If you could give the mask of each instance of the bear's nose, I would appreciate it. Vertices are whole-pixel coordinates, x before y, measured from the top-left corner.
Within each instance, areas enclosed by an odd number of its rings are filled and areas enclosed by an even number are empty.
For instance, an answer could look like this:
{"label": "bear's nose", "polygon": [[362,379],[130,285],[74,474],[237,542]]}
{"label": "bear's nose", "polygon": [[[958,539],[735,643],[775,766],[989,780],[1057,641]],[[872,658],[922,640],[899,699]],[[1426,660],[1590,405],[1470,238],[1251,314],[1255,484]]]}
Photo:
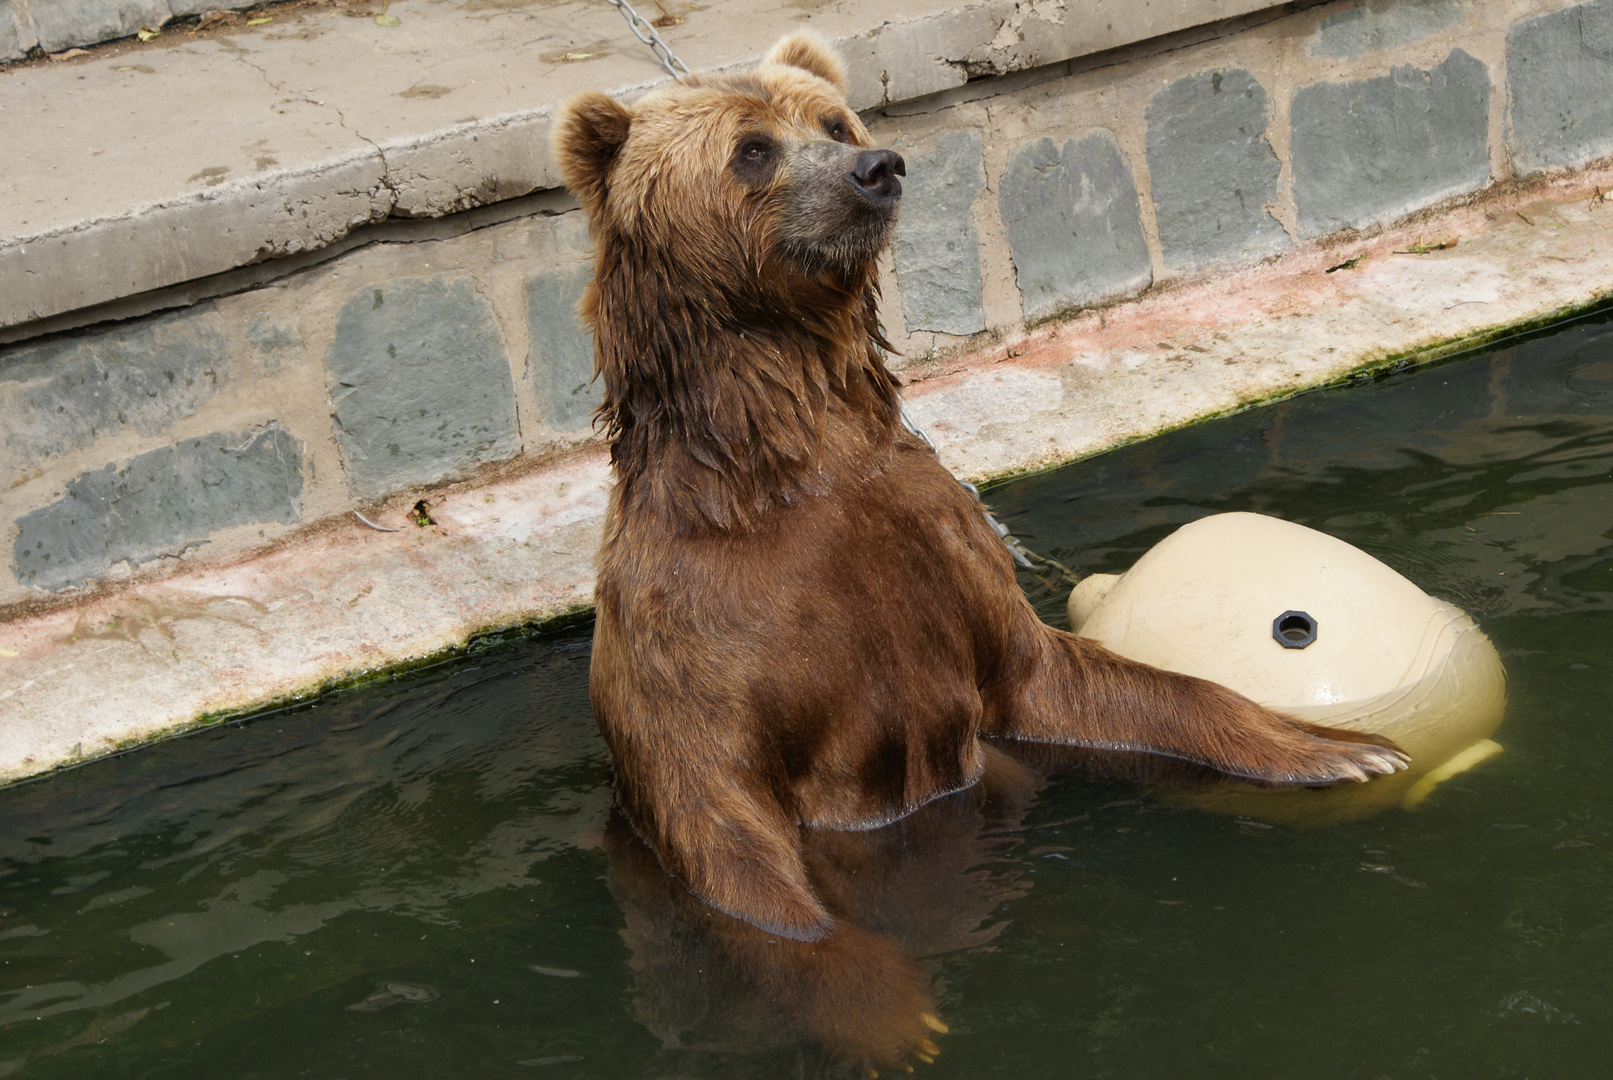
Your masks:
{"label": "bear's nose", "polygon": [[888,149],[862,151],[856,157],[851,175],[854,182],[863,195],[871,201],[880,204],[891,202],[899,198],[902,191],[900,182],[897,177],[906,175],[905,163],[901,156]]}

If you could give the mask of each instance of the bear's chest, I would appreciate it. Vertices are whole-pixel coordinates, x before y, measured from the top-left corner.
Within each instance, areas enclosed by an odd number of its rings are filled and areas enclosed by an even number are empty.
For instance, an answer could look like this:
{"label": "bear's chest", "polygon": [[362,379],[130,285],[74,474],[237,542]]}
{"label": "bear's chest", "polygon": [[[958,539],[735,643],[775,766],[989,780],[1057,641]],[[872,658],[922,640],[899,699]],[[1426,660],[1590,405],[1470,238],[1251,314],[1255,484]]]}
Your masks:
{"label": "bear's chest", "polygon": [[[655,522],[622,517],[602,561],[598,592],[600,621],[609,623],[610,662],[671,674],[658,691],[682,702],[689,739],[742,739],[754,764],[806,824],[834,828],[872,827],[894,819],[936,796],[968,786],[979,772],[980,687],[996,665],[990,644],[998,640],[1003,551],[948,475],[936,465],[944,486],[895,474],[782,509],[767,528],[742,536],[659,536]],[[602,726],[635,724],[630,703],[596,702]]]}

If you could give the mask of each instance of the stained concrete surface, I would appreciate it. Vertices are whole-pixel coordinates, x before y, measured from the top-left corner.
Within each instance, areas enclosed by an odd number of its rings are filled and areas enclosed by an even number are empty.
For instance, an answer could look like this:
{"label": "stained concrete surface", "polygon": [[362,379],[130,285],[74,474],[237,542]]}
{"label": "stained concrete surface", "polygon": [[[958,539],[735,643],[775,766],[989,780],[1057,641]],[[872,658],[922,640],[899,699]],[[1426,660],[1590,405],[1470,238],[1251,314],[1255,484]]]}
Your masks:
{"label": "stained concrete surface", "polygon": [[1387,76],[1363,80],[1318,83],[1296,91],[1292,106],[1294,193],[1299,234],[1310,237],[1342,229],[1358,229],[1395,219],[1432,202],[1481,188],[1491,176],[1487,145],[1491,84],[1486,65],[1458,47],[1431,70],[1399,65]]}
{"label": "stained concrete surface", "polygon": [[[1223,278],[1204,280],[1085,315],[992,351],[986,363],[960,364],[908,389],[910,412],[939,445],[943,459],[961,475],[980,478],[1050,466],[1248,403],[1296,391],[1375,362],[1613,296],[1613,202],[1591,201],[1596,187],[1613,185],[1613,167],[1559,184],[1543,199],[1539,192],[1449,212],[1345,246],[1305,244],[1268,263]],[[1455,247],[1419,256],[1398,254],[1426,234],[1459,239]],[[1364,258],[1354,268],[1326,272],[1358,254]]]}
{"label": "stained concrete surface", "polygon": [[22,474],[64,451],[84,448],[124,427],[148,436],[195,412],[215,395],[227,372],[228,357],[220,320],[210,303],[148,322],[11,351],[0,356],[0,411],[8,420],[1,466]]}
{"label": "stained concrete surface", "polygon": [[[1290,311],[1311,312],[1314,298],[1285,285],[1262,284],[1282,295],[1260,309],[1268,328],[1258,334],[1241,324],[1225,332],[1249,351],[1222,353],[1222,346],[1169,319],[1128,323],[1127,312],[1161,310],[1128,304],[1095,313],[1101,332],[1093,331],[1088,316],[1024,338],[1024,323],[1065,306],[1060,295],[1081,303],[1109,300],[1154,280],[1159,301],[1198,297],[1196,290],[1218,287],[1221,300],[1234,308],[1249,298],[1243,275],[1227,276],[1254,253],[1233,245],[1207,249],[1208,265],[1178,263],[1181,241],[1168,242],[1179,203],[1204,200],[1198,212],[1181,217],[1185,223],[1248,225],[1246,217],[1217,218],[1244,187],[1226,180],[1247,173],[1264,183],[1270,169],[1255,152],[1267,144],[1288,174],[1262,209],[1297,241],[1301,235],[1295,191],[1305,185],[1301,158],[1289,153],[1301,127],[1290,121],[1295,92],[1319,82],[1358,89],[1397,67],[1411,72],[1407,96],[1380,101],[1366,94],[1354,100],[1368,108],[1354,119],[1363,132],[1388,132],[1387,138],[1362,138],[1351,152],[1366,167],[1357,178],[1366,205],[1420,209],[1443,192],[1424,184],[1407,205],[1405,159],[1418,166],[1415,140],[1407,138],[1428,116],[1398,113],[1433,84],[1433,75],[1458,44],[1498,77],[1507,70],[1508,35],[1518,21],[1566,6],[1559,0],[1497,0],[1496,4],[1466,9],[1467,22],[1411,41],[1387,38],[1355,58],[1307,58],[1303,44],[1334,15],[1360,5],[1334,4],[1285,15],[1261,15],[1246,33],[1215,36],[1179,49],[1180,41],[1146,43],[1130,58],[1088,70],[1071,64],[1002,79],[961,80],[1052,55],[1076,39],[1049,36],[1048,25],[1060,25],[1059,34],[1092,31],[1105,6],[1042,5],[1038,17],[1017,9],[1002,24],[981,22],[1000,7],[946,8],[930,19],[882,24],[879,32],[840,41],[851,60],[853,95],[860,101],[902,101],[889,115],[865,113],[877,140],[900,148],[917,165],[903,206],[904,224],[942,224],[915,250],[910,242],[883,271],[885,324],[903,355],[892,360],[897,370],[912,380],[916,411],[932,391],[940,403],[928,414],[947,453],[967,462],[971,471],[990,475],[1097,449],[1104,437],[1125,438],[1236,400],[1265,386],[1282,393],[1289,379],[1305,379],[1343,362],[1305,334],[1272,337],[1278,329],[1292,330]],[[491,481],[488,469],[513,451],[509,439],[476,442],[474,428],[489,414],[474,398],[478,387],[498,403],[494,426],[513,434],[524,460],[509,467],[527,470],[562,453],[588,453],[587,411],[599,387],[587,385],[587,335],[568,333],[566,312],[589,256],[581,215],[563,200],[537,196],[406,227],[389,223],[366,233],[378,241],[280,277],[253,278],[214,294],[228,364],[212,367],[218,386],[191,408],[166,384],[123,387],[155,394],[142,406],[136,393],[123,394],[140,423],[102,423],[111,413],[99,395],[119,387],[90,379],[53,383],[57,408],[100,420],[76,429],[62,417],[25,417],[32,406],[14,398],[23,383],[4,374],[17,358],[32,354],[33,346],[0,350],[0,392],[14,395],[0,422],[6,433],[68,423],[60,451],[42,456],[0,451],[4,472],[0,519],[19,537],[21,520],[54,506],[59,514],[70,490],[91,492],[87,477],[111,475],[144,455],[221,435],[279,428],[301,455],[301,489],[255,521],[237,521],[220,502],[185,503],[185,474],[176,467],[152,474],[158,482],[128,506],[189,507],[186,526],[166,533],[136,532],[103,550],[93,573],[75,558],[95,545],[70,529],[53,551],[75,566],[75,574],[47,579],[63,589],[53,594],[12,574],[0,574],[0,603],[84,604],[88,612],[103,588],[137,599],[176,582],[311,541],[302,520],[325,528],[399,485],[410,484],[383,513],[396,525],[415,500],[460,499],[431,485],[466,474],[491,495],[514,481]],[[237,243],[258,223],[286,213],[309,229],[280,237],[286,244],[315,246],[375,213],[418,213],[402,192],[441,192],[434,213],[484,189],[441,186],[444,174],[427,176],[391,147],[378,173],[366,152],[341,158],[341,168],[299,173],[307,205],[286,201],[287,188],[255,179],[248,185],[257,217],[249,221],[213,210],[242,207],[240,201],[202,209],[183,202],[139,210],[132,220],[151,232],[149,244],[123,250],[143,268],[183,264],[187,244],[201,241],[206,228],[220,228],[219,244]],[[426,298],[434,316],[403,335],[417,346],[450,325],[483,329],[468,378],[456,370],[453,341],[419,369],[395,367],[396,357],[364,349],[369,336],[385,329],[378,324],[350,335],[348,360],[358,356],[372,409],[354,414],[387,457],[400,456],[405,444],[387,435],[403,431],[412,441],[410,458],[394,473],[353,484],[354,442],[333,428],[332,397],[352,389],[330,381],[327,365],[342,321],[342,305],[369,298],[362,318],[376,317],[373,291],[404,279],[419,282],[436,278],[445,294],[456,279],[469,282],[459,297]],[[1492,289],[1453,300],[1445,285],[1429,290],[1403,274],[1395,284],[1409,291],[1410,305],[1394,316],[1352,307],[1363,322],[1330,324],[1347,355],[1370,356],[1357,335],[1381,331],[1385,342],[1405,342],[1406,321],[1420,319],[1424,304],[1438,304],[1458,333],[1465,315],[1513,319]],[[1189,151],[1193,131],[1214,131],[1230,117],[1233,134],[1245,112],[1263,124],[1265,109],[1251,110],[1256,84],[1272,98],[1270,120],[1261,136],[1243,132],[1243,157],[1217,174],[1205,167],[1202,185],[1171,184],[1192,171],[1175,159],[1150,160],[1150,130],[1180,126],[1167,142]],[[28,271],[62,274],[57,283],[74,287],[97,276],[127,274],[130,267],[78,247],[93,228],[68,243],[52,240],[27,247]],[[1068,164],[1087,144],[1108,153],[1104,197],[1126,212],[1080,221],[1080,228],[1053,218],[1078,205],[1093,211]],[[158,319],[147,318],[81,334],[68,342],[100,341],[96,355],[113,361],[84,372],[132,377],[151,367],[145,360],[121,358]],[[1498,180],[1507,177],[1506,126],[1509,84],[1492,87],[1483,130],[1464,130],[1460,150],[1487,158]],[[1132,245],[1133,275],[1095,283],[1088,274],[1104,247],[1100,227],[1135,221],[1142,240]],[[473,128],[469,140],[452,145],[452,166],[479,183],[514,166],[484,128]],[[1518,252],[1513,264],[1549,294],[1578,287],[1558,278],[1582,253],[1571,243],[1561,250]],[[304,110],[298,135],[313,143],[328,134],[358,130],[339,114],[331,121],[325,100],[285,93],[271,103],[279,109]],[[1367,278],[1387,252],[1386,240],[1329,238],[1304,248],[1338,262],[1359,249],[1373,256],[1366,264],[1325,277]],[[427,80],[402,92],[402,103],[451,101],[462,89]],[[1014,160],[1048,139],[1029,174],[1043,190],[1014,191]],[[198,187],[215,194],[230,191],[235,171],[210,166],[194,173]],[[1248,71],[1246,97],[1218,95],[1214,75]],[[129,45],[120,78],[147,77],[139,57],[164,51]],[[1401,247],[1465,220],[1447,215],[1421,223],[1417,236],[1399,236]],[[395,663],[405,640],[436,640],[420,626],[387,646],[379,663]],[[552,9],[485,14],[510,29]],[[1558,215],[1525,205],[1523,217],[1551,231],[1562,225]],[[1318,274],[1293,252],[1278,262],[1290,272]],[[74,61],[18,71],[84,70],[94,64]],[[452,644],[483,623],[463,622],[443,639]],[[292,669],[273,665],[263,680],[248,680],[261,689]],[[909,329],[910,298],[919,304],[921,329]],[[803,24],[828,9],[796,10],[791,18]],[[15,297],[0,268],[0,304]],[[1228,140],[1225,130],[1198,148],[1217,150]],[[1373,19],[1400,10],[1387,5],[1367,5]],[[1045,364],[1053,340],[1069,351]],[[944,91],[934,98],[906,100],[925,89]],[[349,672],[366,664],[348,648]],[[0,75],[0,110],[7,107],[5,76]],[[77,167],[97,169],[111,151]],[[213,146],[180,140],[177,151]],[[227,35],[226,40],[253,45],[251,35]],[[1061,182],[1071,189],[1068,197],[1049,195]],[[609,57],[575,61],[582,66],[609,63]],[[983,53],[974,51],[984,34],[993,44]],[[274,146],[259,146],[255,152],[274,159]],[[444,414],[421,416],[437,405],[450,406]],[[103,505],[125,493],[102,491]],[[1215,355],[1226,370],[1203,367]],[[442,396],[437,382],[457,378]],[[1471,237],[1464,234],[1459,254],[1467,254]],[[279,255],[281,247],[255,254],[254,258]],[[518,92],[526,84],[516,79],[505,88]],[[1432,266],[1449,252],[1423,257]],[[1492,204],[1504,189],[1480,196]],[[1594,261],[1587,271],[1593,284],[1599,271]],[[463,608],[497,613],[497,605],[476,607]],[[14,620],[31,608],[9,608]],[[233,599],[211,611],[232,611]],[[535,549],[511,557],[536,559]],[[1215,238],[1217,230],[1205,227],[1201,237]],[[1294,360],[1313,352],[1314,364]],[[283,30],[307,24],[288,19]],[[1059,228],[1070,238],[1060,250]],[[1117,21],[1141,10],[1134,4]],[[384,387],[390,372],[399,384]],[[0,129],[11,118],[0,111]],[[422,612],[445,610],[427,603]],[[473,589],[473,576],[459,583]]]}
{"label": "stained concrete surface", "polygon": [[1152,267],[1141,223],[1133,178],[1113,136],[1106,131],[1067,141],[1061,150],[1047,137],[1014,151],[1000,182],[1001,212],[1026,318],[1032,319],[1145,289],[1152,281]]}
{"label": "stained concrete surface", "polygon": [[[445,239],[371,245],[260,289],[227,294],[180,313],[108,324],[43,343],[0,347],[0,533],[9,552],[17,518],[61,500],[74,479],[158,448],[213,432],[247,430],[275,420],[304,446],[303,509],[308,521],[344,512],[415,478],[453,476],[512,456],[511,432],[523,453],[545,456],[591,436],[585,408],[562,428],[550,422],[554,377],[548,352],[535,356],[529,344],[549,333],[585,369],[592,349],[568,310],[546,324],[530,325],[523,303],[523,284],[536,273],[572,272],[589,262],[581,211],[569,212],[515,219]],[[291,526],[269,521],[249,530],[222,526],[179,558],[216,560],[279,541]],[[10,558],[0,561],[0,606],[44,594],[40,585],[17,582]],[[113,560],[92,576],[126,581],[131,567]],[[342,372],[333,393],[344,401],[341,418],[333,414],[332,349]],[[395,292],[399,281],[415,282],[418,296]],[[346,308],[354,306],[344,340],[337,344]],[[339,437],[336,430],[339,418],[353,425]],[[375,291],[390,299],[376,310]],[[588,383],[586,374],[564,387]]]}
{"label": "stained concrete surface", "polygon": [[[442,493],[431,509],[438,526],[415,527],[401,502],[378,513],[389,534],[346,522],[229,565],[199,566],[67,609],[0,623],[0,778],[17,778],[160,734],[209,713],[243,709],[460,644],[477,631],[557,614],[586,603],[608,486],[604,449],[586,447],[564,462],[526,474]],[[1497,198],[1340,248],[1309,242],[1264,265],[1149,295],[945,362],[906,390],[913,414],[939,444],[943,460],[962,476],[978,479],[1056,463],[1247,403],[1313,386],[1370,362],[1613,296],[1613,205],[1589,201],[1596,187],[1613,188],[1613,169],[1564,178],[1508,200]],[[1457,247],[1423,256],[1394,255],[1423,231],[1461,237]],[[1324,271],[1354,254],[1366,257],[1351,270]]]}
{"label": "stained concrete surface", "polygon": [[[1407,204],[1405,166],[1428,168],[1413,136],[1431,122],[1418,108],[1456,37],[1493,71],[1504,72],[1507,35],[1516,22],[1557,0],[1496,0],[1453,30],[1350,60],[1293,61],[1301,46],[1343,9],[1388,15],[1392,9],[1332,4],[1279,16],[1178,49],[1179,41],[1151,42],[1140,55],[1077,74],[1046,68],[1003,79],[988,78],[866,118],[877,141],[908,153],[911,165],[896,256],[882,267],[882,320],[898,352],[896,370],[923,373],[939,357],[1020,333],[1028,320],[1207,275],[1271,254],[1299,235],[1294,190],[1307,191],[1306,155],[1294,159],[1288,102],[1318,77],[1355,94],[1396,65],[1409,74],[1407,94],[1349,99],[1371,107],[1330,121],[1366,132],[1347,152],[1358,170],[1350,196],[1378,211],[1420,209],[1446,189],[1422,185]],[[102,359],[28,386],[0,375],[0,430],[28,436],[0,456],[0,528],[62,499],[74,480],[175,441],[278,422],[304,447],[304,515],[319,521],[411,485],[422,498],[432,486],[520,454],[544,456],[589,439],[600,387],[591,381],[590,344],[571,313],[590,259],[583,215],[559,195],[538,195],[445,218],[377,226],[370,242],[273,278],[231,276],[212,302],[227,361],[205,367],[206,390],[165,357],[156,383],[127,352],[151,351],[151,316],[80,333]],[[386,320],[364,325],[334,347],[343,303],[401,279],[468,279],[464,304],[433,301],[412,347],[441,338],[412,363],[364,350]],[[256,528],[221,527],[177,559],[219,561],[281,541],[290,526],[269,521]],[[1505,178],[1504,88],[1499,86],[1458,149]],[[0,604],[43,599],[47,590],[20,582],[8,566],[0,572]],[[365,375],[329,383],[326,359],[368,356]],[[479,326],[469,366],[460,372],[450,325]],[[135,573],[128,563],[110,562],[96,576],[116,583],[158,572],[167,560]],[[339,213],[355,192],[326,189],[320,213]],[[1,371],[38,347],[0,348]],[[160,261],[179,249],[168,242],[143,256]]]}
{"label": "stained concrete surface", "polygon": [[460,645],[474,631],[557,614],[588,602],[592,586],[592,557],[604,508],[608,467],[598,453],[512,482],[449,496],[432,508],[437,526],[417,527],[399,509],[379,516],[398,532],[380,533],[353,522],[244,563],[187,575],[102,602],[5,625],[0,639],[0,779],[11,779],[160,734],[199,716],[315,689],[327,681]]}

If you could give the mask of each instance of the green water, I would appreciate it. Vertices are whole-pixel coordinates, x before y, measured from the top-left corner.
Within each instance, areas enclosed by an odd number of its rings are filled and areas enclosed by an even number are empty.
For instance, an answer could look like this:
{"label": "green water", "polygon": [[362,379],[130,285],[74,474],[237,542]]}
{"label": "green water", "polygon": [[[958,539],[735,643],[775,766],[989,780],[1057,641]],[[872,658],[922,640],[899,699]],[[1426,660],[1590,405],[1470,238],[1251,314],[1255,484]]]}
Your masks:
{"label": "green water", "polygon": [[[1018,536],[1089,571],[1120,571],[1175,526],[1212,512],[1255,509],[1348,539],[1474,615],[1498,646],[1511,676],[1503,755],[1441,787],[1423,808],[1315,830],[1270,826],[1163,804],[1126,785],[1056,781],[1040,793],[1018,830],[990,842],[988,902],[965,945],[926,960],[950,1032],[928,1077],[1601,1077],[1613,1070],[1613,705],[1613,325],[1600,320],[1450,365],[1290,402],[1175,434],[990,493]],[[0,793],[0,1077],[767,1077],[837,1075],[835,1064],[800,1046],[668,1048],[665,988],[647,973],[602,839],[609,805],[606,758],[586,704],[587,630],[513,644],[397,682],[160,745]],[[1061,621],[1061,598],[1035,593],[1050,620]]]}

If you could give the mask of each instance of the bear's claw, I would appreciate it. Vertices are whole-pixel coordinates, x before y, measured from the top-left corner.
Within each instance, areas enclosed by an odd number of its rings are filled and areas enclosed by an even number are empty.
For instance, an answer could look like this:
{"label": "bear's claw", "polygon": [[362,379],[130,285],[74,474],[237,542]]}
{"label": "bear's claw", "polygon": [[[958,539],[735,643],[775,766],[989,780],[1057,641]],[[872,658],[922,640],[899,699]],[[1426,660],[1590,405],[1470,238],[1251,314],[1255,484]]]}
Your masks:
{"label": "bear's claw", "polygon": [[1364,782],[1375,776],[1389,775],[1409,768],[1410,757],[1394,743],[1378,735],[1316,725],[1282,717],[1290,735],[1299,737],[1299,744],[1290,748],[1295,759],[1285,763],[1288,767],[1264,770],[1255,778],[1268,782],[1322,786],[1343,781]]}

